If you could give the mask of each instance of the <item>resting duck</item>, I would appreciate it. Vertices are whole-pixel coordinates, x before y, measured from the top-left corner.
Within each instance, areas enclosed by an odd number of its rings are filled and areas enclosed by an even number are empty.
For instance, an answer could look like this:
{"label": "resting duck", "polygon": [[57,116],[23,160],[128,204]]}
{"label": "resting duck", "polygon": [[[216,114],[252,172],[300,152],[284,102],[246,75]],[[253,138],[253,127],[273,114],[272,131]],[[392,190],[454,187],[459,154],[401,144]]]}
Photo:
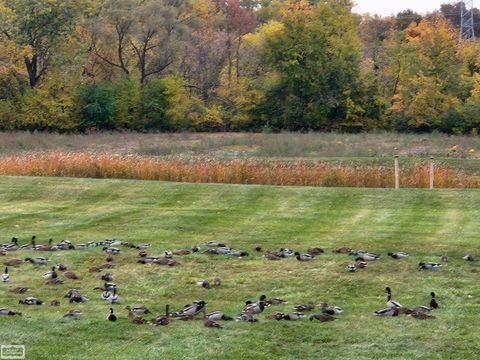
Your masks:
{"label": "resting duck", "polygon": [[19,300],[20,305],[21,304],[28,305],[40,305],[44,302],[34,297],[28,297],[23,300]]}
{"label": "resting duck", "polygon": [[337,315],[342,313],[343,311],[343,309],[341,307],[337,306],[328,306],[328,304],[324,302],[323,301],[320,305],[321,308],[321,312],[324,313],[331,315]]}
{"label": "resting duck", "polygon": [[399,252],[391,253],[392,252],[388,253],[388,256],[392,257],[394,259],[401,259],[405,258],[409,256],[406,252]]}
{"label": "resting duck", "polygon": [[287,248],[280,248],[280,249],[279,253],[281,257],[287,257],[295,255],[295,254],[291,249]]}
{"label": "resting duck", "polygon": [[398,302],[391,299],[391,291],[390,287],[386,287],[385,289],[387,293],[387,303],[386,303],[388,308],[399,308],[403,306]]}
{"label": "resting duck", "polygon": [[260,244],[256,244],[253,246],[253,250],[257,252],[261,252],[262,250],[262,246]]}
{"label": "resting duck", "polygon": [[46,264],[49,260],[47,258],[41,257],[36,257],[34,258],[25,258],[25,261],[27,261],[33,264]]}
{"label": "resting duck", "polygon": [[230,256],[239,257],[245,257],[249,256],[249,253],[247,251],[237,250],[230,250],[229,254]]}
{"label": "resting duck", "polygon": [[172,258],[173,257],[173,253],[171,251],[167,250],[165,250],[164,253],[164,257],[168,259]]}
{"label": "resting duck", "polygon": [[69,310],[64,316],[65,317],[78,317],[82,315],[82,312],[80,310],[72,309],[73,310]]}
{"label": "resting duck", "polygon": [[169,304],[167,304],[165,308],[165,315],[161,315],[151,320],[150,323],[155,326],[166,326],[170,323]]}
{"label": "resting duck", "polygon": [[314,256],[309,254],[300,254],[299,252],[295,252],[296,259],[299,261],[304,262],[310,261],[314,259]]}
{"label": "resting duck", "polygon": [[368,263],[364,261],[360,260],[357,260],[355,264],[358,268],[366,268],[368,265]]}
{"label": "resting duck", "polygon": [[3,244],[2,246],[3,250],[8,251],[15,251],[19,249],[20,248],[18,244],[18,238],[14,237],[12,237],[11,242],[6,244]]}
{"label": "resting duck", "polygon": [[305,312],[310,311],[314,309],[314,307],[313,305],[301,304],[299,305],[294,306],[294,309],[299,312]]}
{"label": "resting duck", "polygon": [[113,279],[113,274],[109,272],[104,273],[101,277],[101,281],[102,280],[106,282],[111,282]]}
{"label": "resting duck", "polygon": [[475,257],[473,255],[469,254],[465,255],[463,258],[463,260],[470,261],[475,261]]}
{"label": "resting duck", "polygon": [[380,257],[380,256],[376,254],[370,253],[364,253],[361,255],[356,257],[355,260],[358,261],[375,261],[381,258]]}
{"label": "resting duck", "polygon": [[31,239],[31,243],[30,244],[22,245],[20,248],[24,250],[36,250],[36,237],[34,234]]}
{"label": "resting duck", "polygon": [[14,311],[7,308],[0,308],[0,315],[22,315],[22,313],[20,312]]}
{"label": "resting duck", "polygon": [[209,289],[211,288],[209,281],[205,279],[197,281],[197,285],[202,288]]}
{"label": "resting duck", "polygon": [[214,328],[223,328],[223,326],[215,321],[211,319],[209,319],[205,313],[205,309],[204,307],[202,311],[203,313],[203,323],[205,327]]}
{"label": "resting duck", "polygon": [[374,312],[374,315],[377,316],[398,316],[399,314],[399,308],[395,307],[390,307],[388,308],[382,309]]}
{"label": "resting duck", "polygon": [[172,254],[178,256],[183,256],[188,255],[192,252],[190,251],[185,249],[181,249],[179,250],[173,251]]}
{"label": "resting duck", "polygon": [[318,247],[312,247],[314,248],[309,248],[307,251],[307,253],[314,256],[319,255],[325,252],[324,251],[322,248]]}
{"label": "resting duck", "polygon": [[214,280],[214,286],[217,287],[221,286],[222,281],[220,277],[215,277]]}
{"label": "resting duck", "polygon": [[356,265],[354,264],[349,264],[346,266],[346,270],[349,272],[356,272]]}
{"label": "resting duck", "polygon": [[56,268],[56,270],[62,271],[66,271],[67,269],[67,268],[64,264],[60,263],[61,264],[57,264],[55,268]]}
{"label": "resting duck", "polygon": [[200,251],[201,249],[201,248],[195,245],[191,247],[192,252],[195,253]]}
{"label": "resting duck", "polygon": [[76,280],[80,279],[80,277],[73,272],[69,271],[67,271],[63,273],[64,276],[69,279]]}
{"label": "resting duck", "polygon": [[18,266],[23,263],[23,261],[19,259],[10,259],[6,261],[3,263],[7,266],[13,267]]}
{"label": "resting duck", "polygon": [[113,308],[110,308],[110,312],[107,317],[108,322],[109,321],[114,322],[117,320],[117,316],[114,313]]}
{"label": "resting duck", "polygon": [[431,296],[430,307],[434,309],[436,309],[440,307],[440,306],[436,300],[436,294],[433,292],[430,293]]}
{"label": "resting duck", "polygon": [[270,260],[279,260],[283,257],[280,254],[272,252],[265,252],[263,256],[264,256],[265,259]]}
{"label": "resting duck", "polygon": [[264,310],[268,305],[265,301],[265,298],[261,299],[260,301],[254,302],[247,301],[245,306],[242,312],[244,312],[254,314],[262,313]]}
{"label": "resting duck", "polygon": [[136,313],[139,314],[146,314],[150,313],[150,310],[145,306],[139,306],[137,307],[132,307],[131,310]]}
{"label": "resting duck", "polygon": [[352,249],[347,247],[341,247],[339,248],[338,248],[332,251],[332,252],[337,253],[348,254],[352,252]]}
{"label": "resting duck", "polygon": [[97,287],[93,288],[94,290],[111,291],[115,288],[117,288],[117,285],[114,283],[109,282],[105,282],[101,287]]}
{"label": "resting duck", "polygon": [[429,262],[421,262],[419,263],[420,269],[437,269],[441,267],[443,265],[439,263]]}
{"label": "resting duck", "polygon": [[113,247],[104,247],[103,250],[105,252],[108,254],[116,255],[121,253],[120,249]]}
{"label": "resting duck", "polygon": [[208,247],[223,247],[227,246],[225,244],[214,240],[209,240],[211,241],[208,241],[204,244]]}
{"label": "resting duck", "polygon": [[57,278],[50,278],[52,279],[48,279],[45,283],[45,284],[50,285],[59,285],[63,284],[63,281],[61,279]]}
{"label": "resting duck", "polygon": [[431,315],[424,311],[415,311],[411,313],[408,315],[419,320],[432,319],[436,317],[432,315]]}
{"label": "resting duck", "polygon": [[293,313],[291,313],[287,314],[282,317],[284,320],[295,321],[300,319],[305,316],[305,314],[297,312]]}
{"label": "resting duck", "polygon": [[30,291],[30,288],[24,287],[17,287],[15,288],[9,290],[9,291],[14,293],[21,294],[22,294],[28,291],[29,289]]}
{"label": "resting duck", "polygon": [[147,321],[141,317],[137,316],[132,310],[130,306],[126,306],[126,308],[124,309],[128,310],[128,320],[136,324],[143,324]]}
{"label": "resting duck", "polygon": [[151,245],[147,243],[142,243],[144,244],[139,244],[135,246],[136,248],[140,250],[144,250],[150,247]]}
{"label": "resting duck", "polygon": [[225,314],[224,312],[220,311],[215,311],[205,315],[206,318],[210,320],[225,320],[227,321],[232,320],[234,319],[230,317]]}
{"label": "resting duck", "polygon": [[118,294],[117,293],[117,288],[114,288],[113,290],[113,294],[107,298],[107,301],[112,304],[114,304],[119,303],[120,299]]}
{"label": "resting duck", "polygon": [[266,302],[269,305],[276,305],[287,304],[288,302],[282,299],[278,298],[273,298],[266,300]]}
{"label": "resting duck", "polygon": [[237,316],[236,320],[240,321],[251,322],[256,322],[259,320],[255,318],[254,317],[252,313],[247,313],[243,312]]}
{"label": "resting duck", "polygon": [[56,272],[55,267],[52,267],[50,271],[43,274],[42,277],[46,280],[54,279],[58,277],[58,274]]}
{"label": "resting duck", "polygon": [[217,254],[221,254],[228,255],[231,253],[232,249],[228,247],[220,246],[216,249]]}
{"label": "resting duck", "polygon": [[79,303],[84,303],[90,300],[89,299],[86,295],[83,295],[78,292],[78,293],[71,296],[69,302],[72,303],[74,302]]}
{"label": "resting duck", "polygon": [[178,317],[193,316],[201,312],[206,305],[206,302],[202,300],[194,300],[192,303],[184,307],[184,309],[180,311],[178,311],[172,314],[173,317]]}
{"label": "resting duck", "polygon": [[321,313],[319,314],[314,314],[309,317],[310,321],[317,320],[323,322],[325,322],[337,320],[337,318],[329,314],[325,313]]}
{"label": "resting duck", "polygon": [[60,301],[58,300],[52,300],[50,303],[51,306],[60,306]]}
{"label": "resting duck", "polygon": [[10,280],[10,276],[8,272],[8,267],[5,267],[5,271],[2,275],[1,278],[2,282],[9,282]]}
{"label": "resting duck", "polygon": [[267,320],[278,320],[276,321],[282,320],[285,315],[285,314],[280,312],[276,312],[271,314],[266,317]]}

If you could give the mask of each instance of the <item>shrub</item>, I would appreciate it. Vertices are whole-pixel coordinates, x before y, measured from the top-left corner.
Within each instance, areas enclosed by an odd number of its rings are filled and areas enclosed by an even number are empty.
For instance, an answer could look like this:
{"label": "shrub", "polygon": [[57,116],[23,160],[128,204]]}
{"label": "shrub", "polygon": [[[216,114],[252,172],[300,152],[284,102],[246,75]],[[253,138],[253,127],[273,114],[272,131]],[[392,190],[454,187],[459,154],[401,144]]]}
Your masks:
{"label": "shrub", "polygon": [[113,87],[109,84],[104,83],[100,84],[94,83],[95,84],[88,85],[81,89],[79,96],[78,102],[80,122],[79,126],[80,130],[91,129],[114,129],[114,117],[116,108],[115,105],[115,92]]}

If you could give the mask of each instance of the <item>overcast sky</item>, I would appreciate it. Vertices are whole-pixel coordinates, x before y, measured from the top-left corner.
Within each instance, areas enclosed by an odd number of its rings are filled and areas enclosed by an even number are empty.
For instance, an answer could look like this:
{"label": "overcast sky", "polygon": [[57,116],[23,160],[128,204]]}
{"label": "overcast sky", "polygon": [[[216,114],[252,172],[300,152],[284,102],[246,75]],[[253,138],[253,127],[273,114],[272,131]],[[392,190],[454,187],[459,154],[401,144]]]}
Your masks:
{"label": "overcast sky", "polygon": [[[358,13],[365,13],[385,15],[397,14],[400,11],[407,9],[411,9],[419,13],[424,13],[439,9],[441,4],[446,3],[454,3],[457,1],[447,0],[377,0],[353,0],[356,5],[353,10]],[[474,6],[477,7],[480,0],[474,0]]]}

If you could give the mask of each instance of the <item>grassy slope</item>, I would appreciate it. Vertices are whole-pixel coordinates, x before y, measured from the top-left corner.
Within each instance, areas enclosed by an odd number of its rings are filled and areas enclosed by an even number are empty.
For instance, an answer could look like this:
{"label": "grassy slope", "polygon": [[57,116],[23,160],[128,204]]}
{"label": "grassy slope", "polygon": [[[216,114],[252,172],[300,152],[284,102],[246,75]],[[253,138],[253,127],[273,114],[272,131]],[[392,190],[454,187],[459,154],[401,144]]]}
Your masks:
{"label": "grassy slope", "polygon": [[[256,254],[245,259],[196,255],[179,258],[182,266],[174,268],[135,265],[136,253],[125,248],[113,271],[123,301],[115,310],[122,318],[115,324],[105,321],[108,307],[91,288],[101,284],[99,273],[89,274],[87,268],[104,262],[100,247],[83,251],[48,253],[52,263],[63,262],[72,270],[84,276],[82,282],[66,280],[64,286],[44,286],[40,276],[47,267],[27,264],[11,271],[11,284],[0,283],[0,305],[23,311],[24,317],[0,317],[0,344],[27,344],[27,358],[44,359],[99,358],[129,359],[133,358],[272,359],[272,354],[286,358],[452,358],[474,358],[479,350],[478,315],[480,308],[479,263],[467,263],[460,259],[466,253],[479,251],[480,191],[429,190],[341,189],[217,185],[101,180],[2,177],[0,181],[1,243],[16,235],[24,240],[35,233],[43,243],[49,237],[59,240],[66,238],[78,243],[112,236],[127,241],[153,243],[151,254],[160,254],[165,248],[176,249],[214,239],[224,241],[233,247],[248,249],[256,242],[271,250],[285,245],[302,250],[315,245],[329,250],[311,263],[299,263],[293,259],[269,263]],[[226,322],[224,330],[206,329],[198,322],[176,322],[165,328],[133,325],[126,320],[124,306],[146,304],[159,314],[167,301],[176,309],[196,298],[207,300],[210,310],[222,309],[234,316],[244,301],[261,295],[284,297],[291,304],[269,310],[287,311],[292,304],[326,301],[343,306],[346,312],[335,323],[275,322],[263,320],[256,324]],[[409,318],[376,318],[370,314],[383,306],[385,302],[383,287],[391,285],[396,299],[409,306],[429,303],[428,293],[434,289],[444,307],[436,312],[436,320],[420,321]],[[330,250],[342,245],[385,253],[391,250],[403,250],[412,254],[408,260],[398,261],[386,258],[355,274],[345,273],[344,266],[350,261],[346,255],[333,255]],[[30,294],[49,302],[55,298],[63,300],[59,309],[48,306],[26,307],[17,303],[20,296],[2,291],[15,286],[34,287]],[[450,264],[440,271],[420,272],[415,265],[421,260],[436,260],[445,252],[451,257]],[[90,303],[71,306],[60,297],[70,288],[78,288],[91,297]],[[225,282],[220,289],[204,290],[196,287],[195,281],[220,275]],[[63,319],[62,314],[74,307],[85,311],[82,319]],[[17,253],[7,256],[22,258],[31,252]]]}

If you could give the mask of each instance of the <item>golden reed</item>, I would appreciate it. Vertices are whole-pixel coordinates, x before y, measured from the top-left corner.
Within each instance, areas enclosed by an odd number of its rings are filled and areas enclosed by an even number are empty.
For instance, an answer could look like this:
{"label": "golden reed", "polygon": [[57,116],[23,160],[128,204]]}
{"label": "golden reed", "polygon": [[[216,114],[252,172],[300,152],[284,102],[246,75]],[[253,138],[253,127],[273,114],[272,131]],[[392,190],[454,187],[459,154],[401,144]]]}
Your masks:
{"label": "golden reed", "polygon": [[[26,153],[0,157],[0,175],[77,177],[92,178],[109,178],[211,183],[317,186],[344,187],[373,187],[386,188],[394,186],[393,167],[374,166],[335,165],[314,161],[298,161],[239,159],[230,161],[209,159],[166,159],[138,156],[128,156],[79,152],[72,153],[55,151]],[[480,188],[480,176],[469,175],[455,170],[445,165],[437,165],[435,169],[435,187],[444,188]],[[428,164],[419,164],[402,168],[400,176],[402,187],[425,188],[429,186],[429,173]]]}

